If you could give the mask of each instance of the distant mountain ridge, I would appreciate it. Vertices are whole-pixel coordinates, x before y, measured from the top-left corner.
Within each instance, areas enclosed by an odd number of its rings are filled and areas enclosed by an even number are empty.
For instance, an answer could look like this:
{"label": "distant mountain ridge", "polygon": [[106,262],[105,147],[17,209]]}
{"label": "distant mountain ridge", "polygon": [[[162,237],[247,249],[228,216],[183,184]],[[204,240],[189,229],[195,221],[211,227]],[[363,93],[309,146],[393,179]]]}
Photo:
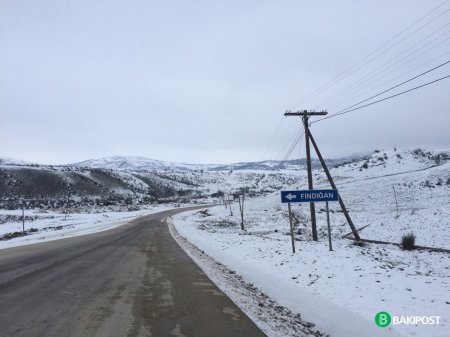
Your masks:
{"label": "distant mountain ridge", "polygon": [[[84,167],[99,168],[126,171],[157,171],[161,170],[176,171],[195,171],[197,170],[212,171],[250,170],[297,169],[306,166],[306,158],[283,161],[269,160],[257,162],[243,162],[228,164],[195,164],[179,163],[163,161],[143,157],[123,156],[111,156],[102,158],[88,160],[70,164],[67,166],[78,167]],[[357,154],[337,159],[326,159],[327,164],[331,166],[338,165],[364,158],[368,154]],[[321,164],[317,159],[312,159],[312,164],[315,168]]]}
{"label": "distant mountain ridge", "polygon": [[80,162],[70,164],[67,166],[78,167],[87,167],[109,169],[127,171],[146,171],[163,170],[186,171],[206,169],[215,165],[187,164],[164,161],[136,156],[111,156],[97,159],[92,159]]}
{"label": "distant mountain ridge", "polygon": [[[64,208],[70,195],[70,205],[75,206],[115,205],[130,206],[155,202],[190,202],[194,200],[211,200],[220,196],[219,191],[233,193],[243,188],[251,195],[260,195],[288,188],[306,186],[305,160],[248,162],[225,165],[205,165],[183,164],[159,161],[141,157],[124,157],[116,156],[67,165],[42,165],[13,160],[0,160],[0,209],[19,209],[23,200],[28,202],[27,207],[50,208]],[[395,149],[386,151],[377,150],[370,155],[359,154],[343,158],[327,160],[332,176],[337,176],[341,182],[345,179],[367,181],[375,178],[419,172],[442,166],[439,176],[433,173],[425,180],[420,182],[421,186],[428,187],[450,185],[448,166],[450,162],[450,150],[428,151],[423,149],[405,150],[398,151]],[[318,183],[327,185],[324,176],[315,171],[314,178]],[[313,159],[313,165],[318,167],[318,161]]]}
{"label": "distant mountain ridge", "polygon": [[[285,161],[269,160],[254,162],[241,162],[229,164],[199,164],[179,163],[159,160],[136,156],[110,156],[101,158],[82,161],[65,165],[46,165],[5,157],[0,158],[0,165],[15,166],[55,167],[61,167],[65,166],[72,167],[83,167],[107,169],[122,171],[179,171],[183,172],[192,171],[219,171],[242,170],[264,170],[269,171],[283,169],[291,170],[306,167],[306,158]],[[361,159],[371,154],[369,153],[362,153],[335,159],[326,159],[327,165],[332,166],[339,165]],[[312,158],[312,167],[318,167],[320,163],[318,159]]]}
{"label": "distant mountain ridge", "polygon": [[1,157],[0,160],[0,165],[33,165],[33,163],[26,161],[21,160],[13,158],[5,157]]}

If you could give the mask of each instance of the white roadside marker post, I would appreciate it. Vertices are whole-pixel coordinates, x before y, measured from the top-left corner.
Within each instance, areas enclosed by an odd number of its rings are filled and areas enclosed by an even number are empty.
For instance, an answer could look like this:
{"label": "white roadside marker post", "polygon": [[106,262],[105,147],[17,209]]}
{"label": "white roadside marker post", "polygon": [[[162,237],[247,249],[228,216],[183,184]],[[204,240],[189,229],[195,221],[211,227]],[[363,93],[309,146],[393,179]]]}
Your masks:
{"label": "white roadside marker post", "polygon": [[329,251],[330,251],[334,250],[332,248],[331,231],[330,224],[329,209],[328,200],[326,203],[327,222],[328,233],[329,245]]}
{"label": "white roadside marker post", "polygon": [[25,233],[25,225],[24,210],[24,204],[22,201],[22,219],[23,229],[23,233]]}

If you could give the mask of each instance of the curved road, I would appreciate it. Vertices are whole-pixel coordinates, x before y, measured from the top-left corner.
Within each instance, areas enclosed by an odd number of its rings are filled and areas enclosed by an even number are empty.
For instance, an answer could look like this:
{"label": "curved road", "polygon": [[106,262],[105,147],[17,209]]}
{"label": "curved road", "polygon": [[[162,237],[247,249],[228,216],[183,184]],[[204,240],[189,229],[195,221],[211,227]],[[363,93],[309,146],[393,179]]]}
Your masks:
{"label": "curved road", "polygon": [[91,235],[4,250],[0,250],[0,336],[51,337],[129,336],[228,337],[265,336],[205,275],[172,238],[164,219],[180,211],[171,210],[143,217],[115,229]]}

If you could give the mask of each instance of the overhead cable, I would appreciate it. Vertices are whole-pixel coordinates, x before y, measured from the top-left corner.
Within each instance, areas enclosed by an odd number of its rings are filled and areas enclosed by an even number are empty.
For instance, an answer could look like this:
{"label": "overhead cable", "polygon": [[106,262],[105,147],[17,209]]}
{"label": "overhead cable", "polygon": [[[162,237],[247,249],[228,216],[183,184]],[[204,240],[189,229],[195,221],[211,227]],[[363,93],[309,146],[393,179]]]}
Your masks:
{"label": "overhead cable", "polygon": [[347,77],[351,74],[358,69],[371,62],[383,54],[388,50],[392,48],[409,37],[433,22],[450,10],[447,9],[443,12],[429,21],[412,32],[405,37],[395,43],[384,51],[375,55],[374,54],[390,44],[390,43],[394,41],[400,36],[422,21],[433,13],[438,9],[448,2],[450,0],[446,0],[441,3],[432,9],[427,13],[423,16],[408,26],[393,37],[371,52],[348,68],[337,76],[320,87],[302,99],[302,102],[305,103],[325,91],[336,83]]}
{"label": "overhead cable", "polygon": [[359,105],[368,101],[383,94],[401,86],[416,79],[437,69],[449,63],[450,63],[450,60],[439,65],[420,74],[413,77],[394,86],[379,93],[361,101],[341,110],[341,111],[336,112],[339,113],[345,111]]}
{"label": "overhead cable", "polygon": [[448,75],[432,81],[421,85],[402,92],[396,94],[364,105],[348,110],[338,112],[328,116],[315,121],[311,122],[311,124],[319,122],[328,119],[342,115],[365,107],[370,106],[389,99],[399,96],[404,94],[418,89],[435,83],[450,77],[450,75]]}

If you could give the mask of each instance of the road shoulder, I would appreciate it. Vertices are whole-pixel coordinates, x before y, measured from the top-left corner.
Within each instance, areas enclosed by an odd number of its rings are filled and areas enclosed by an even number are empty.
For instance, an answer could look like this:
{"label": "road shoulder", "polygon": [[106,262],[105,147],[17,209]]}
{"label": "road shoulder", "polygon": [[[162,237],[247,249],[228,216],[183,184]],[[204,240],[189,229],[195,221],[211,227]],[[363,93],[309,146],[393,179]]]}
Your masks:
{"label": "road shoulder", "polygon": [[185,238],[179,234],[174,225],[171,216],[167,220],[170,233],[175,240],[186,253],[205,273],[216,285],[223,292],[265,333],[269,336],[274,337],[297,336],[311,336],[318,337],[327,335],[315,329],[315,323],[304,321],[300,314],[296,314],[272,299],[252,284],[247,282],[238,274],[223,264],[215,260]]}

